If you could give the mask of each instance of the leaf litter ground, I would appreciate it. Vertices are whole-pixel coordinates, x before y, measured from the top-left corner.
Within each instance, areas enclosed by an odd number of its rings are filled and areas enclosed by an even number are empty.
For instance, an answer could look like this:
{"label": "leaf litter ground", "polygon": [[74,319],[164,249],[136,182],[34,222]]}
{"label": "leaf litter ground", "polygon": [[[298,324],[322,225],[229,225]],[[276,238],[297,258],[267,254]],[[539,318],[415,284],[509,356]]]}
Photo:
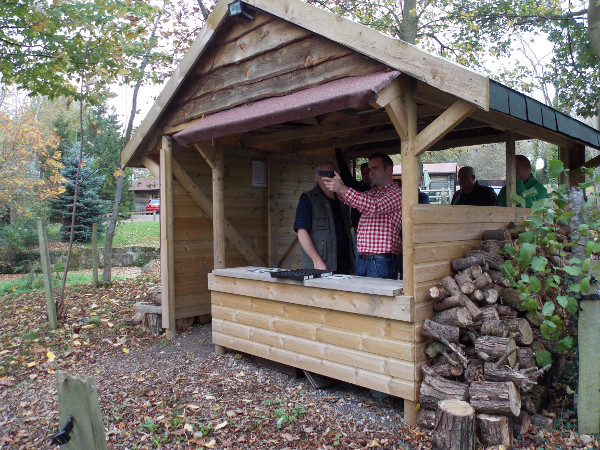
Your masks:
{"label": "leaf litter ground", "polygon": [[[195,325],[170,342],[163,337],[150,335],[147,329],[126,324],[134,312],[134,302],[149,300],[159,281],[156,268],[133,278],[96,289],[89,287],[71,288],[67,295],[68,319],[57,331],[50,331],[45,324],[45,300],[42,292],[0,297],[0,449],[51,448],[48,437],[59,430],[55,372],[62,370],[72,375],[92,376],[97,385],[109,448],[138,449],[142,448],[291,449],[378,448],[395,449],[430,449],[429,431],[409,427],[402,421],[402,399],[374,395],[370,391],[344,383],[323,390],[314,390],[305,378],[297,378],[261,365],[250,356],[233,353],[218,355],[212,350],[210,324]],[[572,420],[567,417],[556,432],[535,431],[523,438],[516,448],[598,448],[597,439],[572,432]]]}

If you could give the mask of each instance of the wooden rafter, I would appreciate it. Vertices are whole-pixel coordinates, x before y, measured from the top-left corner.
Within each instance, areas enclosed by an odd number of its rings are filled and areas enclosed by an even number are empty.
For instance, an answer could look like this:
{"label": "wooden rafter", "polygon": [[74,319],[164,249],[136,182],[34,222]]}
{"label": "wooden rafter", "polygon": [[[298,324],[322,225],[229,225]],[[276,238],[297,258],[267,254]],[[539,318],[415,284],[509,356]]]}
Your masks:
{"label": "wooden rafter", "polygon": [[[201,190],[196,184],[191,177],[176,160],[173,159],[173,173],[180,184],[184,187],[206,215],[212,220],[213,218],[213,203]],[[251,264],[257,266],[265,266],[264,262],[256,253],[252,246],[244,239],[228,220],[224,219],[225,236],[231,243],[242,255]]]}
{"label": "wooden rafter", "polygon": [[248,146],[260,146],[265,144],[269,144],[314,136],[325,135],[329,133],[336,133],[363,129],[376,126],[389,124],[390,120],[386,115],[370,115],[366,117],[349,117],[342,121],[331,122],[315,126],[300,126],[294,129],[275,132],[257,135],[245,135],[242,139],[243,143]]}
{"label": "wooden rafter", "polygon": [[215,159],[216,154],[215,153],[216,151],[212,144],[204,141],[200,142],[194,144],[195,147],[206,162],[210,168],[214,170],[216,166]]}
{"label": "wooden rafter", "polygon": [[454,128],[463,120],[479,108],[462,100],[458,100],[453,104],[417,135],[414,150],[416,156],[420,155],[429,149],[445,136],[448,132]]}
{"label": "wooden rafter", "polygon": [[393,139],[397,137],[397,132],[393,129],[384,131],[360,134],[356,134],[342,137],[338,137],[319,141],[290,145],[289,150],[297,152],[304,152],[318,150],[328,148],[341,147],[351,145],[382,141]]}

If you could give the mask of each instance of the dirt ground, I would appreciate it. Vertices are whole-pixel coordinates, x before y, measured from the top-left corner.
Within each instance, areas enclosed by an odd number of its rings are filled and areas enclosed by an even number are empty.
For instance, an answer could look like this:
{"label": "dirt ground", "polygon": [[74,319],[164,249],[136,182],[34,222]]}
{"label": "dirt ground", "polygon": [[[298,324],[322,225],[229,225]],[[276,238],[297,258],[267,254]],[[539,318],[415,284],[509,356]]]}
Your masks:
{"label": "dirt ground", "polygon": [[[344,383],[315,390],[304,377],[287,374],[263,365],[253,357],[233,352],[217,355],[212,347],[210,324],[196,324],[170,341],[161,336],[152,336],[146,328],[127,324],[134,314],[134,302],[148,300],[159,284],[156,269],[137,277],[94,290],[87,288],[72,289],[67,300],[68,317],[58,331],[48,331],[45,324],[43,293],[4,296],[0,298],[0,449],[50,448],[49,437],[59,429],[56,381],[56,372],[93,377],[96,384],[109,448],[136,449],[171,449],[204,448],[227,449],[326,449],[345,448],[430,449],[431,445],[430,431],[408,427],[403,420],[403,400]],[[515,442],[515,448],[543,448],[548,449],[599,448],[595,437],[578,435],[573,429],[573,420],[559,411],[553,413],[559,427],[551,432],[535,429]]]}

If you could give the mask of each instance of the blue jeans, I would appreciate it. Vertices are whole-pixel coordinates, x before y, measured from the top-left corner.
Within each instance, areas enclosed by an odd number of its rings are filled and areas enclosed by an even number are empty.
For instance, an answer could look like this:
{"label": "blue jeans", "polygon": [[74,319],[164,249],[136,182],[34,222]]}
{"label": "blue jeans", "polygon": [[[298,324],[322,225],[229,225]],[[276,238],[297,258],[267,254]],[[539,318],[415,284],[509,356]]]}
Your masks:
{"label": "blue jeans", "polygon": [[359,276],[363,276],[375,278],[394,279],[394,280],[398,279],[399,265],[399,257],[396,255],[390,258],[382,257],[375,257],[375,259],[369,260],[363,260],[358,258],[356,262],[356,274]]}

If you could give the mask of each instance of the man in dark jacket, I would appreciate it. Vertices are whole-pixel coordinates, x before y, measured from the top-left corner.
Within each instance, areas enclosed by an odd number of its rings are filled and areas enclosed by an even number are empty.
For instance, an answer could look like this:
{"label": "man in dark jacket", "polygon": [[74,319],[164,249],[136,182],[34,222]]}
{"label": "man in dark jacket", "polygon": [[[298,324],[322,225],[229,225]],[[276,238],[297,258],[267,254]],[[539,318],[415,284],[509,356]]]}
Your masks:
{"label": "man in dark jacket", "polygon": [[451,202],[452,205],[464,205],[487,206],[494,206],[496,199],[496,195],[493,189],[489,187],[480,185],[476,180],[474,168],[470,166],[463,166],[458,173],[458,178],[460,189],[454,195]]}
{"label": "man in dark jacket", "polygon": [[320,171],[337,171],[337,167],[333,163],[327,162],[320,165],[317,171],[317,183],[314,188],[302,194],[298,203],[294,225],[301,246],[302,264],[303,268],[327,270],[345,274],[353,274],[355,269],[353,248],[350,230],[351,225],[349,207],[342,203],[334,193],[326,189],[323,183],[324,177],[319,175]]}

